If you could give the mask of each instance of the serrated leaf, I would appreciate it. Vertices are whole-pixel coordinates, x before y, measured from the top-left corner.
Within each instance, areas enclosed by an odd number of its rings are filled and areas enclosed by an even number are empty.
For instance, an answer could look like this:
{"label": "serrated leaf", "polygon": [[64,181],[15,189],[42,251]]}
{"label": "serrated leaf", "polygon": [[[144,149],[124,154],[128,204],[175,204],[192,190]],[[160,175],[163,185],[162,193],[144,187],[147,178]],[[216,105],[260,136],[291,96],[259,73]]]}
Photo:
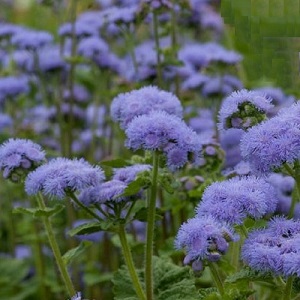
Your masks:
{"label": "serrated leaf", "polygon": [[[200,298],[195,287],[193,275],[190,272],[190,267],[182,267],[175,265],[172,261],[165,258],[161,258],[154,256],[153,258],[154,288],[154,293],[155,299],[162,300],[176,300],[180,299],[193,300]],[[132,282],[126,267],[124,266],[115,273],[113,280],[114,286],[115,300],[134,300],[138,299],[133,288]],[[141,280],[141,284],[143,285],[143,270],[138,270],[138,275]]]}
{"label": "serrated leaf", "polygon": [[113,277],[113,273],[105,273],[101,274],[98,272],[89,272],[83,274],[83,281],[89,286],[91,286],[97,284],[111,281]]}
{"label": "serrated leaf", "polygon": [[137,179],[133,181],[126,187],[124,191],[121,195],[121,196],[128,197],[126,196],[131,196],[136,194],[143,188],[145,184],[145,180],[141,178],[137,178]]}
{"label": "serrated leaf", "polygon": [[119,158],[116,159],[104,161],[101,161],[100,165],[108,166],[114,168],[119,168],[128,166],[132,165],[129,162],[123,159]]}
{"label": "serrated leaf", "polygon": [[71,236],[78,235],[83,235],[90,234],[101,231],[114,231],[114,228],[115,224],[109,220],[106,220],[102,222],[99,221],[95,222],[91,222],[85,223],[74,228],[70,230],[69,230],[68,234]]}
{"label": "serrated leaf", "polygon": [[66,265],[69,265],[72,261],[83,253],[84,253],[87,248],[90,247],[93,243],[89,241],[82,241],[78,246],[74,248],[67,251],[63,256],[63,260]]}
{"label": "serrated leaf", "polygon": [[236,273],[227,277],[225,281],[225,283],[236,283],[239,281],[247,281],[245,282],[254,281],[272,281],[272,277],[270,274],[266,273],[262,273],[258,271],[256,271],[248,267],[245,267]]}
{"label": "serrated leaf", "polygon": [[219,299],[219,297],[217,288],[213,287],[211,288],[203,288],[199,290],[199,298],[197,299],[202,300],[207,300],[209,296],[210,297],[218,297],[218,298],[215,299]]}
{"label": "serrated leaf", "polygon": [[60,212],[64,209],[64,206],[60,204],[57,204],[53,207],[48,207],[44,209],[34,208],[30,208],[18,207],[13,210],[13,213],[19,213],[31,215],[35,217],[50,217]]}

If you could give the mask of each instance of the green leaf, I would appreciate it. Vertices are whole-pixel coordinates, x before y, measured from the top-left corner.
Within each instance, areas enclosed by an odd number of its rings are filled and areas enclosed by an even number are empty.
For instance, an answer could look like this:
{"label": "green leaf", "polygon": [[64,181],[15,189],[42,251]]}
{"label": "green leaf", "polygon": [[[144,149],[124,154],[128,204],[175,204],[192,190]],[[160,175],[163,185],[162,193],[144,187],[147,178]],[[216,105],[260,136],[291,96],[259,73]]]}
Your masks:
{"label": "green leaf", "polygon": [[[148,212],[148,208],[144,207],[142,207],[136,212],[133,218],[134,219],[142,222],[146,222],[147,220]],[[160,220],[162,219],[161,210],[158,208],[156,208],[155,216],[155,220]]]}
{"label": "green leaf", "polygon": [[125,196],[125,197],[134,195],[138,193],[145,185],[145,180],[143,178],[139,178],[139,176],[137,179],[133,181],[129,184],[121,195],[121,196]]}
{"label": "green leaf", "polygon": [[204,288],[200,289],[199,294],[199,300],[205,300],[212,299],[210,300],[216,299],[220,300],[220,295],[219,297],[217,288],[213,287],[211,288]]}
{"label": "green leaf", "polygon": [[101,274],[98,272],[88,272],[83,274],[83,281],[89,286],[91,286],[97,284],[111,281],[113,277],[113,273],[105,273]]}
{"label": "green leaf", "polygon": [[129,162],[121,158],[117,158],[117,159],[102,161],[101,161],[100,165],[108,166],[114,168],[119,168],[128,166],[132,165]]}
{"label": "green leaf", "polygon": [[69,230],[68,234],[71,236],[78,235],[84,235],[93,233],[101,231],[114,231],[114,227],[115,225],[112,221],[108,220],[104,220],[101,222],[99,221],[95,222],[91,222],[85,223],[74,228],[70,230]]}
{"label": "green leaf", "polygon": [[[154,273],[154,295],[156,300],[176,300],[180,299],[189,300],[194,300],[200,298],[195,287],[193,275],[190,272],[190,267],[182,267],[175,265],[172,261],[165,258],[160,258],[155,256],[153,257]],[[134,290],[131,279],[125,266],[122,266],[114,275],[113,282],[114,286],[115,300],[134,300],[138,299]],[[143,276],[143,270],[138,270],[138,275],[142,280]]]}
{"label": "green leaf", "polygon": [[245,267],[238,272],[226,278],[225,283],[236,283],[239,281],[247,281],[245,282],[254,281],[273,281],[272,276],[271,274],[267,273],[262,273],[258,271],[256,271],[248,267]]}
{"label": "green leaf", "polygon": [[34,208],[30,208],[18,207],[14,209],[13,208],[13,213],[20,213],[30,215],[36,217],[50,217],[60,212],[64,209],[64,206],[60,204],[57,204],[53,207],[48,207],[44,209]]}
{"label": "green leaf", "polygon": [[90,247],[93,243],[89,241],[82,241],[78,246],[74,248],[67,251],[63,256],[63,260],[66,265],[69,265],[72,261],[83,253],[84,253],[87,248]]}

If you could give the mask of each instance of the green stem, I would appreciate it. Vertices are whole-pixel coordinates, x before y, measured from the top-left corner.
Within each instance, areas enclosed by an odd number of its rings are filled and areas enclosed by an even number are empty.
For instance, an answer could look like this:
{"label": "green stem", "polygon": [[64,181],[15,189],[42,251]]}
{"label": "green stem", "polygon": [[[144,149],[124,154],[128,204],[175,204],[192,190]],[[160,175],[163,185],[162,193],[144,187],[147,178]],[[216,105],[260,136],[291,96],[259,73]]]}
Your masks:
{"label": "green stem", "polygon": [[291,298],[291,295],[293,280],[294,279],[293,276],[292,276],[288,277],[288,278],[286,282],[286,284],[283,294],[283,299],[288,300],[292,299]]}
{"label": "green stem", "polygon": [[81,208],[88,214],[94,218],[101,222],[103,221],[96,213],[81,203],[78,199],[74,194],[75,193],[71,192],[67,194],[69,195],[68,196]]}
{"label": "green stem", "polygon": [[145,278],[146,290],[147,300],[153,300],[153,264],[152,260],[153,254],[153,245],[154,235],[155,217],[156,203],[157,185],[157,181],[159,161],[159,152],[155,151],[153,155],[153,163],[152,180],[152,184],[150,193],[150,197],[148,201],[148,208],[147,225],[146,236],[145,271]]}
{"label": "green stem", "polygon": [[157,64],[157,85],[161,88],[163,87],[162,68],[160,53],[160,44],[159,40],[158,23],[158,17],[156,12],[154,10],[153,13],[153,18],[154,36],[156,50]]}
{"label": "green stem", "polygon": [[[59,247],[57,243],[51,223],[49,217],[44,216],[43,218],[42,216],[43,221],[51,248],[53,252],[55,259],[61,275],[66,287],[68,293],[70,297],[74,296],[76,292],[67,270],[66,266],[63,260]],[[46,206],[42,195],[39,193],[37,197],[37,201],[40,209],[45,210]]]}
{"label": "green stem", "polygon": [[122,248],[125,262],[126,264],[132,280],[133,285],[135,289],[138,299],[146,300],[146,298],[142,287],[135,268],[130,248],[127,241],[125,229],[123,224],[121,224],[120,226],[119,224],[119,229],[118,233]]}
{"label": "green stem", "polygon": [[223,295],[225,294],[223,285],[222,281],[220,277],[220,275],[217,268],[214,263],[209,263],[209,267],[212,275],[212,277],[219,292],[221,296],[225,296]]}

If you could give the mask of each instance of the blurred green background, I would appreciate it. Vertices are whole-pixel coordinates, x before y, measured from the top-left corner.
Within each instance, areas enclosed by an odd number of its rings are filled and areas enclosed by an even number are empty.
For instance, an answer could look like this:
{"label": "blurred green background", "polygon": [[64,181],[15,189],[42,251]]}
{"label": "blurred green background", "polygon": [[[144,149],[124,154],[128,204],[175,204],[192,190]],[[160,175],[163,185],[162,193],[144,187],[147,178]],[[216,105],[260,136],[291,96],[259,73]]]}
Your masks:
{"label": "blurred green background", "polygon": [[280,86],[287,90],[300,96],[299,90],[300,86],[299,81],[299,62],[300,40],[300,0],[221,0],[221,14],[229,30],[229,40],[231,40],[233,47],[245,55],[244,63],[243,64],[250,87],[254,85],[261,85],[267,83]]}

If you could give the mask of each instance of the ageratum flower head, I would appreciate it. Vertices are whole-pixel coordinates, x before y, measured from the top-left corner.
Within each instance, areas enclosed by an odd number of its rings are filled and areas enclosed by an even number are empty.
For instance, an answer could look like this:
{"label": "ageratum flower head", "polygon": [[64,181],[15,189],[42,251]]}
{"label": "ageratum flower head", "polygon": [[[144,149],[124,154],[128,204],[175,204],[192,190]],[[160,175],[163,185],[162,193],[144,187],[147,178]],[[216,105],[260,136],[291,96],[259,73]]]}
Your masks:
{"label": "ageratum flower head", "polygon": [[53,37],[49,32],[43,31],[37,31],[29,30],[25,32],[22,31],[12,36],[11,41],[11,43],[19,49],[22,49],[31,50],[35,51],[44,46],[53,42]]}
{"label": "ageratum flower head", "polygon": [[75,192],[80,191],[91,186],[95,186],[102,182],[104,178],[104,173],[100,167],[91,165],[83,159],[78,159],[56,158],[41,166],[27,176],[25,183],[25,189],[28,195],[34,195],[40,192],[51,198],[64,199],[69,191]]}
{"label": "ageratum flower head", "polygon": [[78,198],[84,205],[88,206],[94,204],[104,204],[110,202],[116,203],[127,202],[136,199],[136,197],[140,196],[140,193],[130,196],[122,196],[128,184],[122,181],[116,179],[112,179],[112,180],[102,183],[94,187],[88,188],[82,191]]}
{"label": "ageratum flower head", "polygon": [[167,113],[163,111],[152,111],[151,113],[138,116],[133,119],[129,124],[125,132],[127,136],[126,146],[135,150],[141,149],[148,150],[156,150],[164,152],[167,157],[167,164],[170,169],[175,169],[181,167],[189,161],[199,162],[198,161],[201,149],[201,142],[198,135],[190,128],[185,124],[183,120],[176,116]]}
{"label": "ageratum flower head", "polygon": [[140,89],[125,93],[120,94],[113,99],[111,106],[111,116],[114,121],[120,123],[121,128],[125,129],[132,120],[137,116],[147,114],[152,111],[164,111],[175,116],[182,117],[183,111],[181,104],[178,98],[173,94],[169,92],[159,89],[155,86],[148,86]]}
{"label": "ageratum flower head", "polygon": [[231,128],[236,128],[245,130],[259,123],[265,119],[265,115],[273,106],[271,103],[271,98],[265,97],[262,93],[250,91],[244,89],[231,94],[223,100],[221,108],[219,112],[219,130],[225,130]]}
{"label": "ageratum flower head", "polygon": [[249,161],[252,171],[258,173],[270,173],[271,171],[280,167],[285,163],[292,163],[300,158],[300,104],[296,103],[290,107],[281,110],[278,115],[248,130],[243,136],[241,140],[241,153],[245,160]]}
{"label": "ageratum flower head", "polygon": [[135,165],[126,167],[115,169],[114,168],[113,174],[114,172],[113,179],[118,180],[119,180],[128,184],[133,181],[134,181],[137,175],[142,172],[151,170],[152,166],[151,165],[143,164],[137,164]]}
{"label": "ageratum flower head", "polygon": [[253,230],[245,241],[241,253],[243,261],[254,269],[263,272],[271,272],[277,276],[283,276],[288,277],[294,275],[300,278],[300,266],[299,262],[300,248],[300,221],[288,220],[283,217],[276,217],[269,222],[268,227],[263,229]]}
{"label": "ageratum flower head", "polygon": [[[76,21],[74,25],[74,32],[75,36],[79,39],[98,35],[98,31],[97,28],[94,27],[89,24],[87,24],[83,22]],[[70,23],[64,23],[59,27],[58,32],[59,36],[64,37],[72,37],[73,31],[73,25]]]}
{"label": "ageratum flower head", "polygon": [[0,168],[3,172],[4,178],[8,178],[14,182],[19,182],[31,171],[44,162],[45,158],[45,153],[42,149],[41,146],[29,140],[23,139],[15,139],[11,138],[2,144],[0,148]]}
{"label": "ageratum flower head", "polygon": [[238,236],[234,234],[232,228],[225,223],[221,223],[213,218],[213,217],[209,215],[198,218],[193,218],[182,224],[177,234],[175,241],[175,247],[178,249],[185,249],[187,253],[183,263],[187,264],[191,263],[189,262],[206,260],[211,261],[218,261],[222,255],[226,253],[228,249],[230,241],[238,240]]}
{"label": "ageratum flower head", "polygon": [[216,219],[220,221],[224,221],[232,225],[243,224],[246,217],[257,219],[261,218],[266,215],[274,212],[276,208],[278,200],[276,196],[276,192],[273,186],[263,179],[252,176],[246,177],[237,177],[221,182],[215,182],[206,188],[202,197],[202,200],[196,209],[197,215],[200,218],[205,215],[211,215]]}
{"label": "ageratum flower head", "polygon": [[8,98],[15,98],[21,94],[25,94],[29,92],[29,86],[28,79],[25,77],[7,76],[9,77],[4,77],[0,78],[0,102],[4,101]]}
{"label": "ageratum flower head", "polygon": [[207,97],[216,96],[226,96],[235,91],[243,88],[243,85],[241,81],[236,77],[231,75],[226,74],[222,76],[215,76],[210,78],[203,84],[201,92],[203,96]]}

